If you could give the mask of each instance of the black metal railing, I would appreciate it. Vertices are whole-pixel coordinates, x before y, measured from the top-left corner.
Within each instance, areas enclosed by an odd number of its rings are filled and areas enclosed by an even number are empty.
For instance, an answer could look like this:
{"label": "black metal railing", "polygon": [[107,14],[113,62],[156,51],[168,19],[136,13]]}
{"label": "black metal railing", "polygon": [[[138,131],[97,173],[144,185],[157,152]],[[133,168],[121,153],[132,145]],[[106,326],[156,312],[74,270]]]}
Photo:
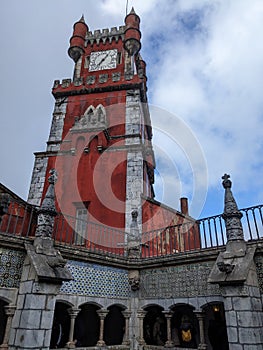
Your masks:
{"label": "black metal railing", "polygon": [[[176,225],[171,226],[142,233],[142,258],[177,254],[179,253],[204,249],[221,247],[225,245],[227,241],[225,223],[221,215],[217,215],[190,222],[186,222]],[[81,248],[82,247],[92,252],[98,253],[111,254],[119,256],[125,255],[127,251],[128,234],[122,230],[101,224],[79,219],[75,217],[60,213],[55,219],[53,237],[58,243]],[[34,237],[37,223],[37,209],[33,206],[14,202],[9,205],[8,213],[3,215],[0,225],[0,232],[3,233],[27,238]],[[245,240],[248,241],[258,240],[263,238],[263,205],[259,205],[241,209],[243,216],[241,220],[243,227]]]}
{"label": "black metal railing", "polygon": [[[208,248],[221,246],[226,244],[227,240],[224,218],[223,220],[222,215],[217,215],[198,220],[200,229],[201,248]],[[247,241],[255,240],[263,238],[263,205],[259,205],[251,207],[245,208],[240,210],[243,215],[241,220],[243,228],[244,234],[244,239]]]}
{"label": "black metal railing", "polygon": [[[189,222],[163,228],[143,233],[142,250],[142,257],[150,257],[168,255],[177,253],[197,250],[211,248],[217,248],[225,245],[227,241],[225,222],[221,215],[214,216],[203,218],[191,223]],[[263,204],[246,208],[240,210],[243,215],[241,220],[244,233],[244,240],[249,241],[257,240],[263,238]]]}
{"label": "black metal railing", "polygon": [[22,237],[33,237],[35,234],[37,219],[36,212],[36,208],[31,205],[22,204],[17,202],[12,202],[9,206],[8,213],[2,216],[0,224],[0,232],[2,233],[14,235]]}
{"label": "black metal railing", "polygon": [[88,221],[60,213],[55,219],[53,234],[54,240],[59,243],[87,249],[92,252],[99,253],[112,254],[122,256],[126,249],[127,235],[125,232],[113,227]]}

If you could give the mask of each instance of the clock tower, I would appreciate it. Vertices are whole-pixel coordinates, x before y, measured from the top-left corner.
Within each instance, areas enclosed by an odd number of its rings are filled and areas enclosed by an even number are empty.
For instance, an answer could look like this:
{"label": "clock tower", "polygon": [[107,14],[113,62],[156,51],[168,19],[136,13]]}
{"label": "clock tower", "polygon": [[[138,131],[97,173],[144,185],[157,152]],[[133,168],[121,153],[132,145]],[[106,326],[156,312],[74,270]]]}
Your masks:
{"label": "clock tower", "polygon": [[48,171],[52,168],[56,168],[58,175],[58,182],[56,186],[57,209],[64,214],[76,216],[122,230],[128,230],[132,221],[131,214],[132,210],[138,210],[138,224],[142,225],[142,196],[153,198],[154,166],[154,158],[151,141],[152,131],[147,102],[145,64],[140,55],[141,42],[140,19],[133,9],[125,18],[125,25],[117,28],[90,31],[83,17],[74,25],[68,53],[74,62],[74,70],[73,79],[55,80],[52,92],[55,99],[55,105],[52,124],[46,152],[36,153],[36,157],[29,197],[31,203],[39,205],[46,191]]}
{"label": "clock tower", "polygon": [[[125,18],[125,25],[91,32],[83,17],[74,25],[68,53],[74,62],[74,71],[72,79],[55,80],[52,92],[55,99],[55,105],[50,134],[45,152],[36,153],[35,163],[28,200],[35,205],[40,205],[47,189],[49,172],[54,167],[58,173],[58,181],[56,185],[57,210],[64,217],[70,217],[71,234],[64,233],[62,238],[74,243],[83,245],[89,223],[92,223],[116,232],[129,232],[135,217],[131,215],[136,210],[136,224],[140,233],[146,233],[141,243],[149,241],[147,232],[184,222],[188,215],[187,208],[181,213],[156,201],[153,188],[155,163],[152,145],[152,129],[146,94],[147,88],[146,65],[140,54],[141,44],[140,19],[133,9]],[[64,232],[66,228],[61,224],[60,231]]]}

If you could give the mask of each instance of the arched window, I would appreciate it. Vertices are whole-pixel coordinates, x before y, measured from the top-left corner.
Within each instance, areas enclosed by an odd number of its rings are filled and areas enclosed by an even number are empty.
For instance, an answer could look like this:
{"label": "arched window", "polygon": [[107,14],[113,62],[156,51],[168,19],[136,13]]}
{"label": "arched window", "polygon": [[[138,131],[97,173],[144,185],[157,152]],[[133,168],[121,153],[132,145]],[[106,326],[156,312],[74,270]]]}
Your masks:
{"label": "arched window", "polygon": [[165,316],[162,314],[163,308],[157,305],[153,305],[146,308],[145,309],[147,312],[144,319],[144,339],[147,345],[152,345],[163,346],[165,343],[167,339],[167,332]]}
{"label": "arched window", "polygon": [[121,345],[122,343],[125,330],[125,319],[122,313],[124,309],[119,306],[113,305],[108,308],[109,312],[107,315],[105,319],[104,328],[104,338],[106,345]]}
{"label": "arched window", "polygon": [[7,316],[6,316],[4,307],[9,304],[0,298],[0,344],[2,344],[4,339],[5,330],[6,328]]}
{"label": "arched window", "polygon": [[65,346],[69,339],[70,319],[70,315],[69,317],[68,309],[71,307],[67,304],[62,302],[57,302],[55,306],[54,316],[53,321],[50,346],[51,349],[62,348]]}
{"label": "arched window", "polygon": [[94,114],[95,110],[94,112],[94,107],[93,106],[89,107],[89,108],[85,114],[87,115],[87,118],[88,124],[93,123],[94,123],[95,119],[94,118]]}
{"label": "arched window", "polygon": [[77,342],[76,343],[76,347],[82,347],[95,346],[99,339],[99,335],[100,325],[99,317],[96,311],[100,309],[97,305],[89,304],[85,304],[80,307],[81,310],[78,315],[76,319],[75,324],[74,338]]}
{"label": "arched window", "polygon": [[104,107],[102,105],[98,105],[96,109],[98,123],[105,123],[106,118],[105,117],[106,114],[105,111]]}
{"label": "arched window", "polygon": [[175,305],[172,309],[173,315],[171,322],[171,326],[172,340],[177,347],[188,348],[196,348],[200,341],[199,338],[199,328],[198,321],[193,311],[194,308],[192,306],[185,304]]}

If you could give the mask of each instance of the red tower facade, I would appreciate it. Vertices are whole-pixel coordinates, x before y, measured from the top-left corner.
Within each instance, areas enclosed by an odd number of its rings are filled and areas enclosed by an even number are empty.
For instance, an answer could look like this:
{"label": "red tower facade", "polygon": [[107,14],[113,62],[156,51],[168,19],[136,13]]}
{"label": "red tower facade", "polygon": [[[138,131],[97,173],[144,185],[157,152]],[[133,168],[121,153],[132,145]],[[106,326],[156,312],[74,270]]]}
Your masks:
{"label": "red tower facade", "polygon": [[73,31],[68,52],[75,64],[73,79],[56,80],[52,91],[55,101],[52,125],[46,151],[37,153],[28,202],[39,206],[47,188],[47,179],[50,169],[56,168],[58,175],[58,181],[56,185],[56,195],[58,212],[78,218],[79,232],[83,222],[92,222],[129,232],[132,220],[131,213],[135,208],[138,212],[138,224],[140,232],[176,224],[190,219],[186,213],[182,214],[155,201],[153,188],[155,163],[152,145],[152,130],[146,94],[146,65],[140,54],[141,44],[140,19],[133,9],[125,18],[125,25],[117,28],[90,31],[83,17],[74,24]]}

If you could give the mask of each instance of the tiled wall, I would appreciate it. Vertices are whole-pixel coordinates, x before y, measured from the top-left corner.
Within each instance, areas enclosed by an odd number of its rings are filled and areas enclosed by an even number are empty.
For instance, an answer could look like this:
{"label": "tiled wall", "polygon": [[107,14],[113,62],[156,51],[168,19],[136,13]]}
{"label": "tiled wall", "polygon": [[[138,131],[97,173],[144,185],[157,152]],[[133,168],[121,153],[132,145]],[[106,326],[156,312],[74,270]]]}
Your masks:
{"label": "tiled wall", "polygon": [[25,258],[25,254],[23,252],[12,250],[1,248],[0,249],[0,287],[13,288],[18,288],[19,286],[20,281],[22,272],[23,263]]}
{"label": "tiled wall", "polygon": [[71,294],[75,294],[91,296],[104,297],[110,297],[117,298],[115,297],[125,298],[129,297],[130,293],[130,288],[128,280],[128,274],[126,270],[116,268],[108,267],[90,263],[74,261],[68,261],[67,266],[71,272],[73,276],[73,281],[63,283],[61,289],[61,293]]}

